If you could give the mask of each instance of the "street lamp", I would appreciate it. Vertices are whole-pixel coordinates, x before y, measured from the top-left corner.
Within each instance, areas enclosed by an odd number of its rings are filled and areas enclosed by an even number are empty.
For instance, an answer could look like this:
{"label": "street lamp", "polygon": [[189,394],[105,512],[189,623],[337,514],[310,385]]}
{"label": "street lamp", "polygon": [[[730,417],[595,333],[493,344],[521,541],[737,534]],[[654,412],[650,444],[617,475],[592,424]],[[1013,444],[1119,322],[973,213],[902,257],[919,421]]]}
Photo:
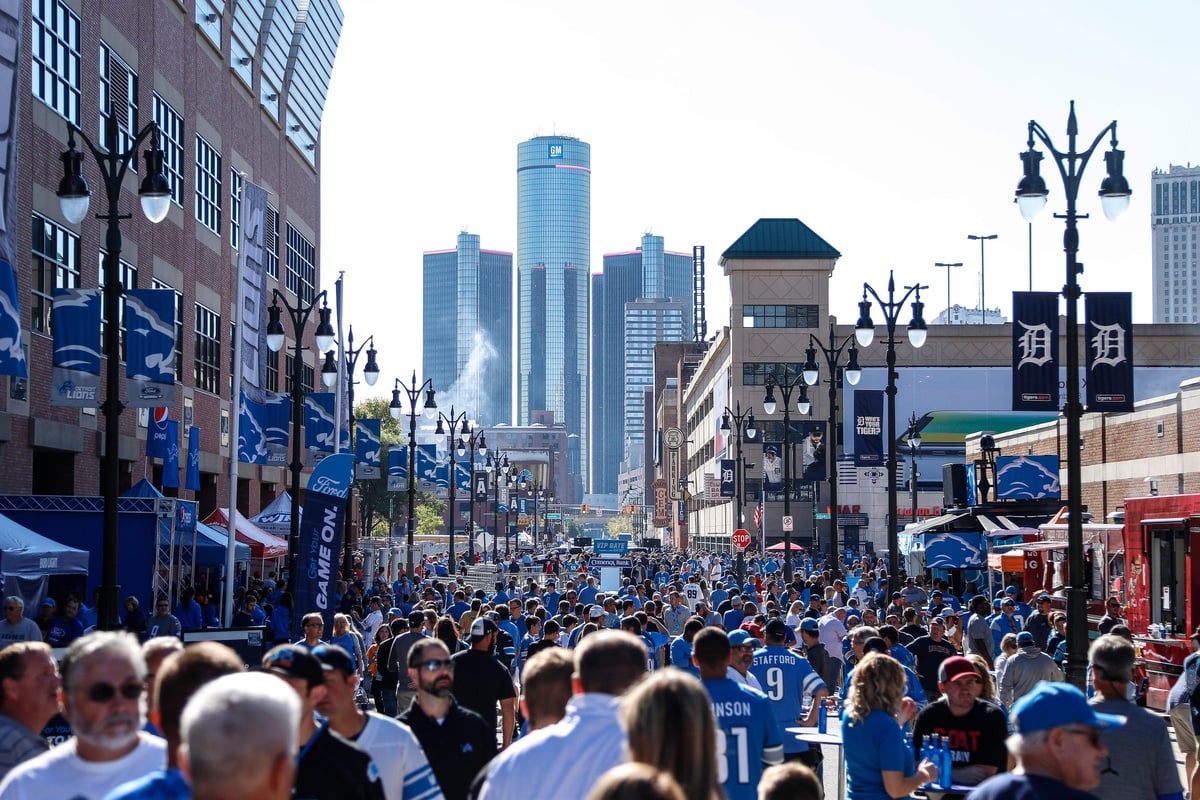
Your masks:
{"label": "street lamp", "polygon": [[[285,337],[280,301],[287,311],[294,335],[292,371],[290,376],[291,428],[292,460],[289,465],[291,482],[291,512],[287,559],[289,589],[295,590],[295,571],[299,545],[300,509],[300,476],[303,466],[301,444],[301,432],[303,421],[303,399],[304,395],[302,350],[306,349],[303,342],[308,321],[314,309],[318,314],[318,322],[315,332],[315,341],[318,352],[327,351],[334,341],[335,333],[330,321],[330,310],[326,302],[327,293],[323,290],[306,305],[299,303],[294,307],[277,288],[273,290],[273,301],[268,310],[267,345],[272,352],[277,352],[284,347]],[[323,304],[317,308],[318,300]],[[231,518],[231,536],[233,523]]]}
{"label": "street lamp", "polygon": [[[785,550],[784,559],[784,579],[789,585],[793,579],[791,541],[791,509],[792,483],[791,466],[792,458],[790,412],[792,403],[791,398],[793,390],[799,387],[800,391],[796,404],[797,412],[803,416],[810,414],[812,404],[809,400],[803,374],[798,374],[788,380],[785,372],[785,383],[780,383],[772,372],[766,376],[766,393],[763,400],[763,412],[769,416],[775,413],[777,405],[773,391],[778,388],[783,400],[783,462],[784,516],[790,519],[783,529]],[[763,539],[765,545],[765,531]]]}
{"label": "street lamp", "polygon": [[[493,519],[494,523],[492,565],[498,565],[499,509],[499,483],[502,476],[507,480],[509,473],[509,462],[507,454],[499,451],[495,451],[488,455],[485,468],[492,479],[493,489]],[[506,551],[507,547],[507,530],[506,532]]]}
{"label": "street lamp", "polygon": [[[830,518],[830,557],[834,572],[838,573],[838,498],[837,463],[838,431],[840,427],[838,416],[838,391],[841,376],[852,386],[858,385],[862,372],[858,360],[858,348],[850,344],[856,339],[853,335],[848,335],[838,344],[834,326],[831,319],[827,341],[823,342],[814,334],[809,333],[810,343],[802,373],[807,384],[814,387],[820,380],[819,368],[815,360],[815,349],[821,351],[829,373],[827,380],[829,405],[827,423],[827,470],[826,475],[829,486]],[[847,352],[848,362],[844,368],[839,365],[843,352]]]}
{"label": "street lamp", "polygon": [[456,490],[456,454],[461,457],[467,455],[467,447],[461,436],[470,434],[470,428],[465,411],[456,413],[452,404],[449,417],[439,412],[435,435],[448,435],[443,425],[444,421],[448,425],[449,463],[449,520],[448,525],[449,547],[448,557],[450,574],[454,575],[457,566],[454,537]]}
{"label": "street lamp", "polygon": [[409,400],[408,471],[407,544],[406,575],[413,581],[414,569],[414,554],[416,470],[415,466],[417,403],[423,391],[425,395],[423,411],[436,410],[435,393],[431,379],[427,379],[417,385],[415,370],[410,381],[407,385],[400,378],[395,379],[392,399],[389,406],[389,411],[393,418],[398,420],[404,413],[401,401],[401,390]]}
{"label": "street lamp", "polygon": [[[348,418],[350,441],[350,453],[355,454],[356,420],[354,410],[354,386],[358,383],[353,378],[359,356],[366,347],[367,359],[363,372],[364,381],[370,386],[374,386],[379,378],[380,370],[376,360],[377,351],[373,346],[373,335],[355,349],[352,325],[348,330],[347,346],[344,353],[347,388]],[[353,580],[353,527],[349,524],[350,516],[350,500],[348,496],[344,525],[345,533],[343,564],[343,574],[348,582]],[[332,388],[336,383],[339,375],[334,350],[327,350],[321,372],[322,381],[326,388]]]}
{"label": "street lamp", "polygon": [[951,263],[943,262],[935,262],[934,267],[946,268],[946,310],[946,323],[950,324],[951,293],[950,287],[951,269],[963,266],[963,262],[955,262]]}
{"label": "street lamp", "polygon": [[470,534],[468,540],[468,566],[473,566],[475,562],[474,547],[474,539],[476,534],[475,515],[475,504],[476,500],[474,480],[475,455],[477,451],[481,456],[486,456],[488,452],[483,428],[477,425],[475,429],[467,434],[466,444],[469,455],[470,470],[472,483],[471,488],[470,517]]}
{"label": "street lamp", "polygon": [[1028,150],[1021,155],[1025,173],[1015,193],[1020,212],[1028,223],[1045,206],[1048,190],[1040,174],[1039,163],[1044,156],[1034,148],[1036,138],[1051,152],[1062,178],[1066,200],[1066,214],[1057,216],[1065,220],[1066,283],[1063,291],[1066,301],[1066,403],[1068,479],[1068,573],[1067,604],[1068,642],[1066,678],[1077,686],[1084,687],[1086,680],[1088,640],[1082,524],[1081,463],[1079,448],[1082,409],[1079,399],[1078,302],[1080,291],[1077,278],[1083,267],[1077,260],[1078,242],[1077,220],[1088,216],[1078,214],[1076,204],[1082,175],[1091,156],[1107,132],[1111,134],[1110,149],[1105,155],[1107,174],[1099,190],[1103,212],[1109,220],[1114,220],[1128,207],[1131,190],[1123,174],[1123,151],[1117,148],[1117,124],[1115,120],[1102,129],[1087,149],[1081,152],[1076,149],[1078,127],[1072,100],[1067,125],[1068,149],[1065,153],[1056,149],[1044,128],[1032,119],[1028,124]]}
{"label": "street lamp", "polygon": [[96,217],[106,221],[103,298],[105,320],[103,350],[106,360],[106,396],[100,410],[105,414],[104,450],[101,469],[101,487],[104,503],[102,543],[102,569],[98,616],[99,628],[111,630],[119,626],[118,609],[120,588],[117,583],[118,540],[119,450],[120,430],[119,419],[124,407],[120,399],[120,340],[119,305],[123,290],[120,278],[120,256],[122,248],[120,221],[124,217],[118,210],[123,180],[131,164],[135,164],[138,146],[149,136],[151,145],[145,152],[146,174],[139,189],[143,213],[151,223],[158,223],[166,217],[171,203],[170,187],[163,171],[163,152],[158,145],[158,127],[153,122],[138,132],[125,152],[118,149],[118,130],[115,117],[110,115],[106,121],[104,149],[98,149],[85,134],[73,125],[68,128],[68,150],[61,154],[64,173],[57,192],[63,216],[72,224],[78,225],[87,214],[90,203],[90,189],[82,174],[82,154],[75,149],[75,134],[79,135],[96,161],[103,179],[107,209]]}
{"label": "street lamp", "polygon": [[918,349],[924,344],[927,336],[927,327],[923,315],[923,304],[920,299],[920,290],[929,287],[920,285],[906,286],[904,295],[897,301],[895,295],[894,273],[890,271],[887,292],[888,298],[885,302],[872,286],[864,282],[863,298],[860,304],[860,316],[856,324],[855,334],[859,347],[868,348],[874,337],[874,324],[870,316],[871,304],[868,293],[879,303],[886,326],[887,401],[888,481],[888,575],[890,591],[898,590],[899,555],[898,548],[897,489],[895,478],[897,473],[896,432],[896,382],[898,375],[895,370],[896,356],[896,327],[902,307],[911,295],[915,299],[911,305],[912,317],[907,328],[907,336],[913,348]]}
{"label": "street lamp", "polygon": [[997,489],[996,480],[996,460],[1002,450],[996,446],[993,434],[984,433],[980,438],[980,447],[983,457],[982,461],[976,461],[980,473],[977,477],[977,485],[981,503],[987,503],[992,490]]}
{"label": "street lamp", "polygon": [[994,240],[998,238],[998,234],[984,235],[972,235],[967,236],[968,240],[980,242],[981,258],[980,297],[980,301],[982,313],[981,324],[986,324],[986,317],[987,309],[985,297],[985,272],[984,249],[985,241]]}
{"label": "street lamp", "polygon": [[[733,431],[736,450],[737,466],[735,474],[736,494],[736,521],[735,528],[741,528],[744,524],[743,504],[744,500],[745,463],[742,452],[743,438],[754,440],[758,432],[755,422],[752,406],[742,413],[739,400],[736,406],[736,411],[732,411],[726,406],[723,413],[721,430],[727,434]],[[739,589],[744,586],[745,580],[744,548],[738,548],[736,567]],[[732,418],[734,427],[729,424]]]}
{"label": "street lamp", "polygon": [[907,437],[910,453],[910,480],[911,502],[911,521],[916,524],[918,512],[918,478],[916,458],[921,442],[919,421],[914,411],[910,416]]}

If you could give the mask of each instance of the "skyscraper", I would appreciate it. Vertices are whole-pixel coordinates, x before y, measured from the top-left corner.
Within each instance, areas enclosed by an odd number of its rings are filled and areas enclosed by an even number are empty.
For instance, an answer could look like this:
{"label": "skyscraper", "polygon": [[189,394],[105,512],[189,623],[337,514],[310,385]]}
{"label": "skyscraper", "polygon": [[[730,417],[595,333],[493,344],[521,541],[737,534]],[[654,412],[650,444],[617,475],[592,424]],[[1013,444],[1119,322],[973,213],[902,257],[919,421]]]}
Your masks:
{"label": "skyscraper", "polygon": [[590,242],[590,145],[574,137],[542,136],[518,144],[518,286],[517,425],[530,424],[532,411],[548,410],[565,423],[568,433],[579,437],[579,450],[573,448],[569,470],[581,487],[586,484],[587,443],[586,418],[588,387],[588,333]]}
{"label": "skyscraper", "polygon": [[1156,169],[1152,173],[1152,239],[1153,323],[1192,323],[1200,321],[1200,299],[1198,295],[1197,254],[1198,248],[1197,235],[1200,228],[1200,167],[1170,165],[1168,172]]}
{"label": "skyscraper", "polygon": [[511,423],[512,373],[512,253],[481,249],[479,235],[462,232],[458,236],[456,249],[423,253],[423,375],[431,379],[440,396],[485,426]]}
{"label": "skyscraper", "polygon": [[665,251],[663,237],[646,234],[637,250],[604,254],[603,271],[592,276],[591,387],[590,425],[591,459],[589,490],[593,493],[615,493],[622,460],[631,454],[640,454],[644,436],[643,393],[653,383],[653,351],[656,342],[688,340],[692,334],[692,255]]}

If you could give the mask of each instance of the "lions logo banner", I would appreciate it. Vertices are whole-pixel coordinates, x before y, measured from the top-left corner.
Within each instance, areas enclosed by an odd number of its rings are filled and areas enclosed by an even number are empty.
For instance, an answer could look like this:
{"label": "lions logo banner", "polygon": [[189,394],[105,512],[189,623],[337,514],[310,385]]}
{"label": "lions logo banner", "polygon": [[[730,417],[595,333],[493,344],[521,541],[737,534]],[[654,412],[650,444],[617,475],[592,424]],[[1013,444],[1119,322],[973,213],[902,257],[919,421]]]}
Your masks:
{"label": "lions logo banner", "polygon": [[81,407],[99,407],[101,293],[99,289],[55,289],[53,319],[54,346],[53,353],[53,386],[50,400],[52,406]]}
{"label": "lions logo banner", "polygon": [[1086,319],[1084,336],[1086,353],[1086,407],[1088,411],[1133,411],[1134,398],[1133,371],[1132,303],[1130,293],[1090,293],[1086,294]]}
{"label": "lions logo banner", "polygon": [[378,480],[381,476],[381,421],[377,419],[364,419],[356,421],[356,480]]}
{"label": "lions logo banner", "polygon": [[387,491],[392,492],[407,491],[408,464],[408,454],[406,446],[392,447],[388,453]]}
{"label": "lions logo banner", "polygon": [[[352,479],[353,456],[347,452],[327,456],[313,471],[307,484],[301,517],[297,555],[294,602],[296,608],[321,612],[328,630],[332,630],[336,601],[335,592],[341,558],[343,523]],[[302,613],[293,615],[293,635],[299,635],[299,623]]]}
{"label": "lions logo banner", "polygon": [[196,426],[191,426],[189,430],[188,455],[185,483],[185,488],[196,492],[201,488],[199,463],[200,449],[200,429]]}
{"label": "lions logo banner", "polygon": [[[21,35],[23,11],[29,4],[22,2],[8,2],[0,5],[0,19],[3,23],[6,47],[3,52],[5,90],[3,94],[5,124],[0,126],[0,225],[0,373],[24,379],[28,375],[18,302],[18,283],[14,268],[20,257],[28,257],[28,250],[20,251],[18,245],[19,220],[18,195],[25,180],[18,180],[18,147],[22,100],[28,96],[28,88],[22,91],[20,75],[26,39]],[[29,225],[27,215],[24,224]]]}
{"label": "lions logo banner", "polygon": [[[305,395],[305,445],[310,455],[310,463],[319,463],[326,455],[334,452],[334,448],[336,426],[334,421],[335,397],[334,393],[314,393]],[[341,450],[349,450],[349,430],[343,428]]]}
{"label": "lions logo banner", "polygon": [[1055,411],[1059,409],[1059,337],[1058,294],[1047,292],[1013,292],[1012,352],[1012,411]]}
{"label": "lions logo banner", "polygon": [[175,392],[175,325],[176,297],[173,289],[134,289],[126,291],[126,325],[127,407],[154,407],[173,404]]}
{"label": "lions logo banner", "polygon": [[167,420],[167,449],[163,460],[162,475],[162,487],[178,489],[180,484],[179,477],[179,423],[175,420]]}
{"label": "lions logo banner", "polygon": [[267,413],[263,404],[251,400],[248,394],[242,391],[240,401],[240,415],[238,427],[238,461],[243,463],[258,464],[266,464],[268,452],[267,437],[265,426]]}

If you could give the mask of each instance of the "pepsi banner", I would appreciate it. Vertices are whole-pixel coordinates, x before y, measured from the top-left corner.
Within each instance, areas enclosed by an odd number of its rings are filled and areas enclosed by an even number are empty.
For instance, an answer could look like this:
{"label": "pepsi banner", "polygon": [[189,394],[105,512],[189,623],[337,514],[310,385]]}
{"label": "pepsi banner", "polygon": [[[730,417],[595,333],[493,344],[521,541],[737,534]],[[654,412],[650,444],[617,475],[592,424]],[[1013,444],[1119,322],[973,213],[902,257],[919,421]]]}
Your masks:
{"label": "pepsi banner", "polygon": [[166,453],[163,459],[161,488],[173,488],[178,489],[180,484],[179,477],[179,421],[167,419],[166,423],[167,431],[167,438]]}
{"label": "pepsi banner", "polygon": [[126,312],[125,353],[127,382],[126,405],[130,407],[153,407],[173,405],[175,394],[175,328],[176,296],[173,289],[131,289],[126,291]]}
{"label": "pepsi banner", "polygon": [[1059,337],[1058,294],[1049,292],[1013,292],[1012,352],[1012,411],[1057,411],[1059,407]]}
{"label": "pepsi banner", "polygon": [[856,467],[867,466],[881,466],[884,462],[882,416],[883,412],[884,392],[880,390],[859,390],[854,392],[854,459]]}
{"label": "pepsi banner", "polygon": [[188,455],[185,485],[186,490],[198,491],[201,487],[199,463],[200,449],[200,429],[196,426],[191,426],[189,430]]}
{"label": "pepsi banner", "polygon": [[407,491],[408,455],[406,446],[392,447],[388,454],[387,492]]}
{"label": "pepsi banner", "polygon": [[381,476],[381,421],[377,419],[364,419],[356,421],[356,459],[355,476],[357,480],[378,480]]}
{"label": "pepsi banner", "polygon": [[169,433],[169,409],[165,407],[154,408],[150,416],[146,445],[146,457],[151,458],[158,458],[165,459],[168,453]]}
{"label": "pepsi banner", "polygon": [[1134,400],[1133,370],[1132,303],[1130,293],[1104,293],[1088,292],[1085,299],[1086,395],[1086,409],[1093,412],[1132,411]]}
{"label": "pepsi banner", "polygon": [[338,569],[341,558],[343,523],[352,479],[353,456],[347,452],[325,457],[314,469],[307,483],[300,524],[296,561],[294,605],[295,611],[292,618],[293,636],[300,636],[299,621],[305,613],[321,612],[327,629],[331,631],[336,607],[336,585],[339,578]]}
{"label": "pepsi banner", "polygon": [[70,407],[99,407],[101,291],[97,289],[75,289],[56,289],[54,295],[52,381],[51,405]]}
{"label": "pepsi banner", "polygon": [[736,460],[732,459],[720,459],[719,464],[720,498],[732,498],[736,496]]}

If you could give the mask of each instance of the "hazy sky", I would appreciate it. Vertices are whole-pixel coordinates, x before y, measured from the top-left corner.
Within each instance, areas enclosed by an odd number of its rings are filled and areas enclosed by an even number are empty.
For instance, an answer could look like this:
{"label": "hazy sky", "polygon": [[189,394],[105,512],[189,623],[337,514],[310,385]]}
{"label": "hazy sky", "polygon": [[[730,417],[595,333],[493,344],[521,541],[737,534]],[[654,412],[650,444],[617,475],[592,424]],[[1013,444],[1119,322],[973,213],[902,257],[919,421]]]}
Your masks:
{"label": "hazy sky", "polygon": [[[374,333],[383,372],[379,385],[359,395],[379,394],[421,367],[421,252],[453,247],[460,229],[480,235],[483,248],[516,251],[516,144],[536,135],[567,134],[590,142],[592,158],[591,270],[601,269],[603,253],[633,249],[647,230],[662,236],[671,251],[706,245],[709,333],[729,320],[728,290],[719,255],[760,217],[798,217],[841,252],[832,281],[832,314],[853,322],[864,279],[883,291],[891,268],[900,283],[929,283],[927,314],[932,319],[946,306],[946,275],[934,262],[965,262],[952,274],[952,302],[977,306],[981,254],[967,234],[999,234],[986,249],[986,304],[1011,315],[1011,291],[1029,288],[1029,229],[1012,203],[1030,118],[1042,122],[1062,150],[1069,100],[1076,99],[1082,147],[1115,118],[1133,195],[1129,211],[1114,224],[1104,219],[1096,194],[1104,174],[1103,142],[1080,188],[1081,250],[1083,290],[1133,290],[1135,321],[1150,322],[1150,172],[1200,160],[1200,104],[1198,98],[1200,5],[1194,2],[836,2],[769,1],[589,2],[341,0],[345,21],[322,128],[322,288],[346,272],[346,316],[360,342]],[[1052,196],[1033,226],[1033,289],[1057,292],[1066,279],[1063,260],[1062,183],[1048,159],[1042,167]]]}

